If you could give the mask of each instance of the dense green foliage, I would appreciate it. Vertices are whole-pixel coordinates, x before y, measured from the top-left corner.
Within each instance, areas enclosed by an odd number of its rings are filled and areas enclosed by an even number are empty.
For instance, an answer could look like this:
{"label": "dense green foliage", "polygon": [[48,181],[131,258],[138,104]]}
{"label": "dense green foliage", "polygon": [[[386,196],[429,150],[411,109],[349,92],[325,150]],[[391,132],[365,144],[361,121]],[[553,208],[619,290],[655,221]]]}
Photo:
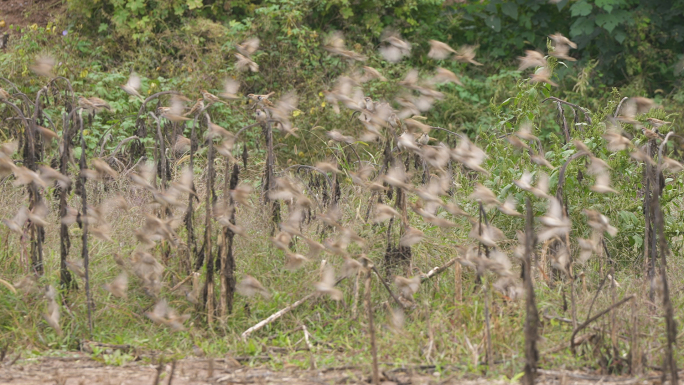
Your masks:
{"label": "dense green foliage", "polygon": [[545,0],[502,0],[455,2],[436,0],[416,0],[394,1],[367,0],[361,1],[335,0],[317,1],[307,0],[267,1],[253,0],[176,0],[168,1],[146,0],[101,0],[97,1],[69,0],[69,6],[84,34],[110,37],[114,42],[111,48],[120,48],[119,44],[136,44],[140,42],[153,42],[163,49],[179,52],[178,38],[202,50],[208,37],[207,21],[227,27],[222,38],[246,32],[263,36],[278,34],[284,39],[339,29],[352,33],[357,41],[371,51],[384,27],[399,28],[411,41],[424,42],[432,38],[452,44],[479,44],[481,54],[491,59],[512,61],[526,49],[545,49],[547,35],[559,31],[577,42],[578,48],[573,54],[582,63],[597,59],[597,70],[607,84],[624,84],[636,77],[652,91],[658,88],[671,89],[675,84],[684,55],[680,48],[684,37],[684,1],[584,0],[571,1],[563,0],[554,4]]}

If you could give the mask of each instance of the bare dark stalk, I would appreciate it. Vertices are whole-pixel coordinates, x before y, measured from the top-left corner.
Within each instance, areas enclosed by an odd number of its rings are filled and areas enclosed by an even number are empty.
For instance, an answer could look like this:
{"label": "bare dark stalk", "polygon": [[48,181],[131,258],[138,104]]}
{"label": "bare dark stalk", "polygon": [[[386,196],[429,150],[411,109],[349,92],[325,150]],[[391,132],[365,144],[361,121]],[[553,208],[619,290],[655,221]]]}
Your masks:
{"label": "bare dark stalk", "polygon": [[[88,249],[88,221],[83,219],[82,248],[82,253],[85,275],[85,287],[87,302],[87,311],[89,332],[92,339],[92,331],[93,327],[92,320],[92,314],[93,302],[90,289],[89,258]],[[79,116],[81,146],[80,169],[80,192],[82,199],[82,217],[87,218],[87,213],[88,209],[87,205],[86,178],[83,172],[87,167],[86,162],[86,145],[83,133],[84,127],[81,113]]]}
{"label": "bare dark stalk", "polygon": [[[210,326],[213,322],[215,305],[214,301],[214,258],[212,250],[212,226],[211,219],[213,211],[214,191],[214,149],[213,140],[209,140],[207,158],[207,185],[205,226],[204,243],[203,247],[206,260],[206,276],[205,285],[203,293],[203,297],[207,314],[207,322]],[[208,122],[209,117],[205,114]]]}
{"label": "bare dark stalk", "polygon": [[483,279],[483,286],[484,308],[485,325],[486,360],[488,367],[490,368],[494,365],[493,352],[491,333],[491,318],[489,306],[490,297],[489,296],[489,283],[487,279]]}
{"label": "bare dark stalk", "polygon": [[280,221],[280,206],[279,201],[273,201],[272,203],[268,193],[274,189],[275,189],[275,184],[274,165],[275,161],[274,156],[272,127],[270,121],[262,124],[262,130],[265,140],[267,154],[266,163],[264,174],[264,182],[262,191],[264,198],[263,198],[265,206],[271,208],[271,234],[275,231],[277,225]]}
{"label": "bare dark stalk", "polygon": [[575,337],[577,333],[587,327],[591,323],[598,319],[612,310],[620,306],[630,300],[635,298],[635,295],[631,295],[624,298],[618,302],[613,304],[596,315],[588,319],[582,324],[575,329],[571,337],[571,349],[575,355]]}
{"label": "bare dark stalk", "polygon": [[[60,286],[65,289],[77,288],[76,282],[71,275],[70,271],[67,267],[66,262],[71,244],[67,225],[60,223]],[[66,176],[68,171],[68,165],[71,149],[71,135],[72,131],[67,121],[67,116],[65,113],[61,146],[60,169],[60,173]],[[60,219],[67,215],[67,195],[70,189],[70,185],[60,188],[60,198],[59,209]]]}
{"label": "bare dark stalk", "polygon": [[[193,201],[196,197],[192,194],[189,194],[188,199],[188,206],[184,220],[186,226],[187,234],[188,265],[191,266],[192,256],[195,256],[195,262],[194,271],[198,271],[201,269],[203,262],[203,257],[201,257],[197,251],[197,246],[195,240],[193,221],[194,208],[193,207]],[[193,124],[191,130],[191,140],[189,164],[190,170],[194,172],[194,155],[197,148],[197,139],[196,124]],[[191,188],[193,192],[196,192],[194,181],[193,182]],[[190,267],[188,273],[192,271]]]}
{"label": "bare dark stalk", "polygon": [[406,308],[404,305],[396,296],[392,291],[388,284],[382,279],[378,271],[374,265],[373,264],[372,269],[373,271],[386,289],[394,301],[400,308],[404,310]]}
{"label": "bare dark stalk", "polygon": [[366,309],[368,317],[370,341],[371,345],[372,365],[372,379],[374,385],[379,385],[379,373],[377,355],[377,349],[375,335],[375,331],[373,319],[373,309],[371,305],[371,284],[372,272],[369,268],[366,278],[365,283],[365,301]]}
{"label": "bare dark stalk", "polygon": [[560,102],[556,102],[557,106],[559,119],[562,124],[563,131],[565,138],[565,143],[569,143],[571,138],[570,136],[570,132],[567,121],[564,114],[563,108]]}
{"label": "bare dark stalk", "polygon": [[[233,244],[235,234],[228,228],[224,226],[223,233],[224,240],[223,251],[221,255],[221,283],[220,287],[221,293],[220,301],[222,319],[232,313],[235,288],[235,259],[233,253]],[[235,213],[235,204],[234,200],[230,195],[230,190],[234,190],[238,186],[239,172],[239,167],[237,163],[233,165],[232,172],[228,179],[228,172],[230,168],[227,160],[226,169],[225,173],[226,177],[224,192],[224,197],[231,213],[229,219],[232,224],[236,224]]]}
{"label": "bare dark stalk", "polygon": [[591,114],[589,110],[585,108],[580,106],[555,97],[548,97],[539,103],[543,103],[549,100],[551,100],[557,103],[564,104],[569,106],[575,109],[581,110],[583,114],[585,119],[585,122],[589,124],[591,126],[592,122],[590,114]]}
{"label": "bare dark stalk", "polygon": [[177,362],[178,361],[174,360],[172,362],[170,374],[169,373],[168,385],[172,385],[172,381],[175,373]]}
{"label": "bare dark stalk", "polygon": [[674,354],[674,345],[676,345],[677,331],[676,322],[675,324],[673,306],[670,297],[669,286],[667,276],[667,256],[669,253],[669,248],[667,240],[664,233],[664,221],[662,209],[660,203],[660,171],[662,167],[663,149],[672,133],[668,133],[659,148],[658,167],[655,171],[656,172],[654,189],[654,197],[653,201],[654,205],[655,224],[658,234],[661,263],[660,266],[660,272],[663,289],[663,304],[665,311],[666,328],[667,340],[665,360],[663,367],[662,383],[665,383],[667,369],[670,373],[670,384],[674,385],[678,385],[678,376],[676,358]]}
{"label": "bare dark stalk", "polygon": [[530,385],[534,385],[537,372],[538,351],[536,346],[538,338],[538,330],[539,316],[535,300],[535,296],[533,278],[531,272],[532,256],[536,239],[534,232],[534,215],[530,199],[527,196],[526,203],[526,222],[525,245],[525,254],[523,262],[524,284],[526,295],[525,343],[525,350],[526,362],[524,370],[525,374],[524,383]]}

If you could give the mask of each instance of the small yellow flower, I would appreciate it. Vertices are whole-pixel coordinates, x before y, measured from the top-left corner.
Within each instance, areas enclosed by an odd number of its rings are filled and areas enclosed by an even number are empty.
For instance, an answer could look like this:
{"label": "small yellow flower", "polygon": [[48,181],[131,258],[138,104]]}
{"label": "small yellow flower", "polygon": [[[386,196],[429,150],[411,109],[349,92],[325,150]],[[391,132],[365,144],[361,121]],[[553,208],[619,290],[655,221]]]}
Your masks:
{"label": "small yellow flower", "polygon": [[89,134],[90,132],[89,130],[85,129],[83,131],[83,135],[85,136]]}
{"label": "small yellow flower", "polygon": [[301,113],[301,111],[299,110],[294,110],[292,114],[294,118],[295,117],[296,117],[300,115]]}
{"label": "small yellow flower", "polygon": [[322,91],[318,93],[319,98],[320,97],[323,97],[324,95]]}
{"label": "small yellow flower", "polygon": [[326,102],[322,102],[321,105],[321,107],[325,107],[326,106]]}
{"label": "small yellow flower", "polygon": [[305,155],[301,150],[298,154],[299,157],[304,157]]}
{"label": "small yellow flower", "polygon": [[31,30],[36,31],[38,27],[36,23],[35,23],[31,25],[30,28]]}

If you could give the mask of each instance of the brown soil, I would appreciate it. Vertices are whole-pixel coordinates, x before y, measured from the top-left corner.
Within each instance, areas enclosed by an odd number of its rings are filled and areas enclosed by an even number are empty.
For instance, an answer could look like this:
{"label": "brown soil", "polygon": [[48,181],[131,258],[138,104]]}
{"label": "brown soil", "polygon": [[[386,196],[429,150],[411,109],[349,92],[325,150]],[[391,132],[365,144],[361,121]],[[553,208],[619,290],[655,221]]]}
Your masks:
{"label": "brown soil", "polygon": [[[64,12],[66,7],[66,1],[62,0],[0,0],[0,21],[4,21],[5,25],[0,31],[3,34],[9,31],[9,27],[11,25],[22,27],[29,26],[33,24],[44,27],[50,21],[54,21],[56,17]],[[16,31],[10,31],[12,33]]]}
{"label": "brown soil", "polygon": [[[283,369],[276,372],[268,369],[243,366],[232,359],[223,359],[209,360],[197,358],[188,358],[178,361],[171,378],[172,363],[165,364],[159,369],[158,365],[138,363],[129,363],[122,366],[107,366],[91,359],[87,354],[75,353],[67,357],[50,357],[12,361],[6,358],[4,365],[0,363],[0,384],[24,384],[28,385],[49,384],[68,385],[91,384],[172,384],[176,385],[193,384],[280,384],[284,383],[299,384],[353,384],[366,383],[370,380],[367,368],[348,367],[338,368],[321,368],[317,370]],[[507,381],[484,379],[470,380],[453,376],[445,378],[435,377],[429,370],[413,369],[388,369],[383,372],[381,383],[386,385],[395,384],[451,384],[478,385],[491,384],[496,385],[511,384]],[[657,376],[628,379],[623,377],[611,377],[569,372],[542,371],[537,383],[543,385],[547,384],[586,385],[599,382],[603,384],[650,384],[657,383]]]}

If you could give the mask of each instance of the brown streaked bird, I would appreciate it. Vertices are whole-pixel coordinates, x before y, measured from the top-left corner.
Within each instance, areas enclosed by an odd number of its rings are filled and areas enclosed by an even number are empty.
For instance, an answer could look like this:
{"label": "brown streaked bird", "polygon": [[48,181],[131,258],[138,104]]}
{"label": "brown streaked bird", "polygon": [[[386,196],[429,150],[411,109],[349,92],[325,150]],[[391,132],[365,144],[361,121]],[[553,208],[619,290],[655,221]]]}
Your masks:
{"label": "brown streaked bird", "polygon": [[109,292],[116,297],[121,298],[127,298],[128,279],[128,275],[124,272],[122,272],[110,283],[102,285],[104,289]]}
{"label": "brown streaked bird", "polygon": [[633,143],[629,139],[622,135],[621,131],[614,129],[610,129],[602,136],[607,142],[606,146],[608,150],[613,151],[620,151],[628,149],[632,147]]}
{"label": "brown streaked bird", "polygon": [[68,269],[70,270],[78,276],[84,278],[85,276],[85,271],[83,262],[81,261],[66,260],[65,262]]}
{"label": "brown streaked bird", "polygon": [[490,247],[496,247],[497,243],[505,239],[504,233],[498,228],[491,224],[487,225],[477,222],[472,218],[470,219],[472,226],[471,230],[469,233],[469,237],[478,241],[484,245]]}
{"label": "brown streaked bird", "polygon": [[271,295],[267,289],[254,277],[246,274],[244,278],[236,285],[236,289],[238,293],[242,295],[247,297],[251,297],[259,293],[263,298],[267,299],[271,297]]}
{"label": "brown streaked bird", "polygon": [[205,108],[204,100],[201,98],[199,98],[189,111],[184,114],[183,116],[195,116],[200,114]]}
{"label": "brown streaked bird", "polygon": [[9,101],[11,97],[11,94],[7,91],[1,87],[0,88],[0,100],[7,101]]}
{"label": "brown streaked bird", "polygon": [[144,314],[155,323],[169,327],[173,331],[181,331],[186,328],[182,324],[190,318],[190,314],[178,315],[176,311],[168,306],[167,300],[163,299],[156,304],[151,312],[150,311]]}
{"label": "brown streaked bird", "polygon": [[[363,264],[357,260],[350,257],[346,255],[344,259],[343,270],[343,276],[347,277],[351,277],[357,274],[363,269]],[[360,259],[365,258],[365,254],[361,254]]]}
{"label": "brown streaked bird", "polygon": [[614,237],[618,234],[618,229],[609,224],[609,220],[606,216],[595,210],[584,209],[583,212],[588,216],[587,224],[602,235],[605,232]]}
{"label": "brown streaked bird", "polygon": [[325,246],[318,242],[313,240],[306,237],[303,237],[309,248],[307,255],[310,258],[317,258],[320,254],[325,248]]}
{"label": "brown streaked bird", "polygon": [[189,151],[190,151],[192,142],[191,141],[191,140],[179,134],[176,138],[176,141],[173,147],[174,152],[178,155],[183,154]]}
{"label": "brown streaked bird", "polygon": [[91,162],[92,167],[102,176],[107,175],[114,179],[118,178],[118,172],[112,169],[110,165],[104,161],[98,158],[94,158]]}
{"label": "brown streaked bird", "polygon": [[25,206],[21,206],[18,211],[12,219],[2,219],[2,223],[7,226],[9,230],[16,233],[20,235],[23,233],[22,229],[24,225],[28,219],[28,210]]}
{"label": "brown streaked bird", "polygon": [[534,163],[548,168],[553,171],[555,168],[544,156],[543,154],[538,154],[530,156],[530,160]]}
{"label": "brown streaked bird", "polygon": [[407,227],[405,233],[401,237],[398,243],[402,246],[410,247],[418,243],[424,239],[424,234],[421,230],[408,226]]}
{"label": "brown streaked bird", "polygon": [[479,46],[462,45],[457,51],[454,56],[455,60],[463,62],[472,64],[477,66],[481,66],[483,64],[474,60],[475,56],[475,51]]}
{"label": "brown streaked bird", "polygon": [[190,118],[183,116],[185,107],[183,101],[184,98],[174,97],[171,101],[171,107],[160,107],[158,111],[160,116],[172,122],[180,122],[192,120]]}
{"label": "brown streaked bird", "polygon": [[546,214],[538,219],[545,227],[538,235],[540,242],[542,242],[555,236],[560,237],[570,232],[571,222],[569,218],[564,215],[560,201],[554,197],[550,197],[548,208]]}
{"label": "brown streaked bird", "polygon": [[495,194],[491,190],[480,183],[476,183],[473,193],[470,194],[469,199],[484,203],[482,205],[491,205],[500,206],[501,202],[497,199]]}
{"label": "brown streaked bird", "polygon": [[221,100],[216,96],[210,93],[206,90],[201,90],[201,92],[203,99],[204,103],[208,106],[210,106],[215,103],[221,103],[226,104],[225,102]]}
{"label": "brown streaked bird", "polygon": [[13,183],[14,186],[20,186],[27,185],[31,183],[35,183],[36,185],[41,187],[46,188],[47,186],[37,173],[23,166],[19,167],[16,167],[12,170],[15,177],[15,181]]}
{"label": "brown streaked bird", "polygon": [[662,164],[662,168],[670,171],[674,173],[680,172],[680,171],[684,170],[684,166],[683,164],[668,157],[664,156],[663,157]]}
{"label": "brown streaked bird", "polygon": [[224,99],[233,100],[237,100],[241,98],[237,93],[240,87],[240,83],[234,79],[229,78],[224,81],[224,87],[223,92],[218,95]]}
{"label": "brown streaked bird", "polygon": [[523,215],[516,210],[517,203],[513,195],[509,195],[503,205],[497,207],[502,213],[506,215],[518,217],[522,217]]}
{"label": "brown streaked bird", "polygon": [[620,113],[617,120],[624,123],[636,125],[640,124],[640,122],[636,120],[636,116],[646,113],[655,107],[655,102],[651,99],[643,97],[631,97],[626,101],[624,102],[621,108]]}
{"label": "brown streaked bird", "polygon": [[55,59],[51,57],[47,56],[43,56],[37,58],[34,64],[29,67],[36,75],[43,76],[51,78],[54,77],[52,71],[56,63]]}
{"label": "brown streaked bird", "polygon": [[576,49],[577,45],[561,34],[557,33],[548,36],[553,41],[554,45],[554,51],[549,53],[550,55],[560,59],[571,61],[576,61],[576,59],[568,56],[569,50],[571,48]]}
{"label": "brown streaked bird", "polygon": [[595,184],[589,188],[591,190],[598,193],[619,193],[610,187],[610,173],[607,171],[605,171],[597,174]]}
{"label": "brown streaked bird", "polygon": [[244,183],[240,183],[235,189],[230,191],[231,197],[237,202],[250,208],[250,203],[248,199],[251,194],[253,190],[252,186]]}
{"label": "brown streaked bird", "polygon": [[246,71],[248,70],[252,72],[259,72],[259,65],[249,58],[239,53],[234,54],[237,60],[235,66],[238,71]]}
{"label": "brown streaked bird", "polygon": [[658,128],[664,125],[671,124],[671,122],[665,121],[655,118],[647,118],[646,121],[648,123],[653,127],[656,128]]}
{"label": "brown streaked bird", "polygon": [[46,292],[45,296],[47,300],[47,312],[42,315],[50,327],[54,329],[57,335],[62,336],[62,330],[59,324],[60,318],[60,313],[59,306],[56,299],[57,292],[51,284],[46,287]]}
{"label": "brown streaked bird", "polygon": [[656,131],[651,130],[642,126],[643,127],[640,127],[644,135],[647,139],[652,140],[656,140],[664,138],[664,135],[660,134]]}
{"label": "brown streaked bird", "polygon": [[548,67],[541,67],[536,70],[534,74],[531,75],[530,80],[533,83],[546,83],[552,86],[557,87],[558,85],[549,78],[553,75],[552,74]]}
{"label": "brown streaked bird", "polygon": [[94,113],[98,113],[105,109],[111,112],[111,106],[107,102],[100,98],[94,97],[88,98],[82,97],[84,96],[79,96],[78,102],[78,106],[92,114]]}
{"label": "brown streaked bird", "polygon": [[597,237],[592,236],[592,238],[590,239],[577,238],[578,244],[580,251],[577,261],[580,264],[584,264],[590,259],[592,255],[599,252],[599,246],[600,239],[594,239]]}
{"label": "brown streaked bird", "polygon": [[132,72],[129,77],[128,81],[125,85],[121,85],[120,88],[130,95],[143,99],[139,92],[141,85],[141,80],[139,76],[134,72]]}
{"label": "brown streaked bird", "polygon": [[285,253],[286,258],[286,262],[284,267],[286,270],[293,271],[300,269],[304,264],[310,261],[308,258],[301,254],[289,252]]}
{"label": "brown streaked bird", "polygon": [[335,288],[336,281],[335,278],[335,273],[333,268],[331,265],[327,264],[323,270],[321,281],[314,284],[315,289],[320,293],[329,295],[333,300],[337,301],[343,299],[343,294],[340,290]]}
{"label": "brown streaked bird", "polygon": [[372,67],[368,66],[362,66],[364,73],[359,79],[359,83],[363,83],[376,79],[381,81],[386,82],[387,80],[378,70]]}
{"label": "brown streaked bird", "polygon": [[437,67],[435,70],[435,75],[428,81],[432,84],[454,83],[463,86],[463,84],[458,77],[458,76],[451,71],[441,67]]}
{"label": "brown streaked bird", "polygon": [[421,280],[419,276],[416,276],[411,278],[407,278],[400,276],[395,276],[394,282],[398,290],[404,298],[408,299],[412,299],[414,295],[418,290],[420,286]]}
{"label": "brown streaked bird", "polygon": [[394,217],[399,216],[399,213],[393,208],[387,205],[380,203],[376,206],[374,222],[377,223],[383,222]]}
{"label": "brown streaked bird", "polygon": [[651,157],[641,150],[637,148],[634,148],[630,153],[630,157],[640,162],[643,162],[648,164],[652,166],[656,165],[654,161]]}
{"label": "brown streaked bird", "polygon": [[60,223],[68,227],[72,225],[77,222],[78,214],[78,210],[72,207],[68,206],[67,205],[65,215],[61,218]]}
{"label": "brown streaked bird", "polygon": [[237,51],[245,57],[250,58],[258,50],[260,43],[259,38],[254,37],[246,40],[241,44],[235,44]]}
{"label": "brown streaked bird", "polygon": [[42,165],[38,166],[40,173],[40,177],[46,185],[52,183],[56,181],[60,188],[68,188],[71,184],[71,180],[66,176],[48,166]]}
{"label": "brown streaked bird", "polygon": [[353,143],[355,140],[355,138],[351,136],[346,136],[340,133],[340,132],[336,130],[333,130],[326,132],[326,135],[336,142],[341,142],[349,144]]}
{"label": "brown streaked bird", "polygon": [[57,140],[59,139],[59,135],[55,132],[48,128],[36,125],[36,129],[41,136],[46,140]]}
{"label": "brown streaked bird", "polygon": [[410,43],[402,39],[402,38],[397,31],[390,29],[386,29],[380,39],[388,45],[382,46],[378,49],[380,53],[388,62],[395,63],[399,62],[404,57],[410,55],[411,48],[412,48]]}
{"label": "brown streaked bird", "polygon": [[519,62],[520,62],[519,66],[518,71],[522,71],[528,68],[539,67],[544,67],[548,64],[543,54],[537,51],[531,50],[525,50],[526,56],[522,57],[518,57]]}
{"label": "brown streaked bird", "polygon": [[264,104],[267,106],[275,106],[270,102],[269,97],[274,95],[276,93],[273,91],[267,94],[248,94],[247,97],[258,104]]}
{"label": "brown streaked bird", "polygon": [[429,40],[430,46],[430,50],[427,55],[430,58],[437,60],[444,60],[448,58],[457,52],[447,44],[436,40]]}

